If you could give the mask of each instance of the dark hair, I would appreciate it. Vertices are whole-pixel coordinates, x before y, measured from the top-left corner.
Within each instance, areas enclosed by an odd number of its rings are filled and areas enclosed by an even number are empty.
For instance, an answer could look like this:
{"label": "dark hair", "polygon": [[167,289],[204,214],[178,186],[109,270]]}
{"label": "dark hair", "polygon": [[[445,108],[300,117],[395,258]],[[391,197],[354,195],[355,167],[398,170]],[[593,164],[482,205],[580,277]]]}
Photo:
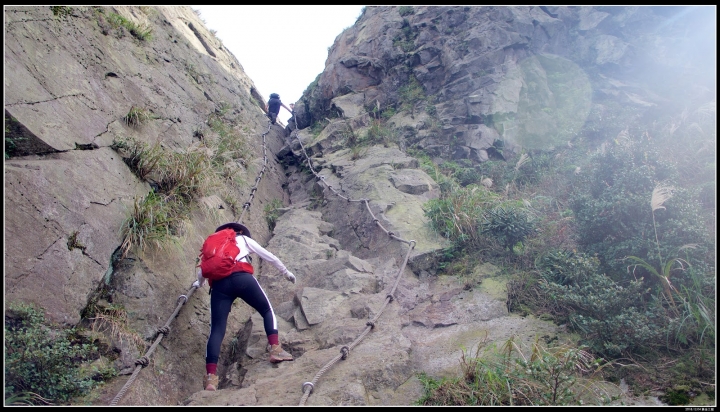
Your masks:
{"label": "dark hair", "polygon": [[222,225],[218,227],[215,231],[216,232],[229,228],[234,230],[238,235],[243,235],[252,238],[251,234],[248,228],[240,223],[232,222],[231,223],[227,223]]}
{"label": "dark hair", "polygon": [[281,97],[276,93],[271,93],[270,96],[270,98],[275,98],[279,99]]}

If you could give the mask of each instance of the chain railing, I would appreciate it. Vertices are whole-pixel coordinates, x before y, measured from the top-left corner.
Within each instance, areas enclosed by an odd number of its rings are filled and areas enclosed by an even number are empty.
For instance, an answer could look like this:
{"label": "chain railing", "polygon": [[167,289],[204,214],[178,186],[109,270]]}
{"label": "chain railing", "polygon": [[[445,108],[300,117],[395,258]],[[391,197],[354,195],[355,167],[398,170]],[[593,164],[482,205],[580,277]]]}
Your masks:
{"label": "chain railing", "polygon": [[[198,287],[192,286],[186,295],[181,295],[178,299],[178,303],[173,313],[168,319],[163,327],[159,328],[156,338],[151,346],[144,356],[135,361],[136,366],[131,376],[120,391],[111,401],[110,406],[116,406],[118,402],[125,394],[137,377],[140,371],[145,367],[149,365],[149,360],[158,345],[165,335],[169,333],[171,323],[177,316],[181,308],[185,304]],[[262,134],[263,144],[262,142],[263,152],[263,165],[255,181],[254,185],[251,189],[248,201],[244,203],[242,211],[237,221],[241,223],[245,213],[249,208],[264,172],[268,161],[267,158],[266,136],[271,129],[271,124],[268,119],[268,129]],[[193,270],[193,279],[195,274]]]}
{"label": "chain railing", "polygon": [[373,319],[367,322],[366,327],[354,341],[350,345],[341,347],[339,354],[328,362],[319,370],[311,381],[305,382],[302,386],[303,394],[299,406],[304,406],[309,396],[313,391],[317,383],[323,374],[332,366],[340,360],[346,360],[351,350],[361,342],[370,331],[374,329],[376,323],[389,303],[394,300],[394,293],[399,283],[402,274],[407,264],[410,255],[416,244],[415,240],[406,240],[385,229],[373,213],[370,207],[368,199],[352,199],[339,193],[330,185],[325,180],[325,176],[320,175],[314,168],[305,148],[297,134],[298,129],[296,127],[290,135],[295,137],[299,143],[303,154],[310,170],[329,190],[339,197],[349,202],[363,202],[375,223],[391,238],[409,245],[409,247],[402,264],[397,273],[395,281],[382,306]]}

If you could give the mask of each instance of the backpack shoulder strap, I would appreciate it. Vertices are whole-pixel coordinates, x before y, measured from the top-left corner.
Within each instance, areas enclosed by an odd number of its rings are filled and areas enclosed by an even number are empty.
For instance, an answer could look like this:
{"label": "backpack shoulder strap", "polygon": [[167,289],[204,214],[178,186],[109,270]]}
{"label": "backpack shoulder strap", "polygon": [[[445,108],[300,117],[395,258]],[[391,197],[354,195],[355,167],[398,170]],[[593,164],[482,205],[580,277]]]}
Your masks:
{"label": "backpack shoulder strap", "polygon": [[250,255],[251,252],[250,251],[249,246],[246,239],[244,235],[241,235],[246,245],[248,252],[246,255],[238,259],[237,260],[237,261],[241,261],[243,259],[247,259],[247,263],[253,264],[252,263],[252,258]]}

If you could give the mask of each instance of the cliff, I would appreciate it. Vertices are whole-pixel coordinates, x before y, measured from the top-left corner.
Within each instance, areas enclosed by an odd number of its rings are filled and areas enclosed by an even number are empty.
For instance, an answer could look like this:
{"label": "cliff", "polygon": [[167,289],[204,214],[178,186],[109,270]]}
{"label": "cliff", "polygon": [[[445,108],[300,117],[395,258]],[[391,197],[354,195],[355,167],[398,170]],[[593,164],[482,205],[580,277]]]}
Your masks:
{"label": "cliff", "polygon": [[[5,303],[36,303],[58,325],[86,327],[103,335],[93,337],[108,349],[100,360],[121,372],[86,399],[94,405],[109,404],[119,394],[165,322],[172,324],[149,361],[120,398],[119,405],[298,405],[411,405],[423,394],[417,373],[451,376],[464,349],[476,349],[480,341],[531,343],[537,336],[572,341],[563,328],[543,320],[508,313],[505,279],[489,262],[473,267],[471,279],[438,275],[437,256],[450,243],[428,227],[422,205],[440,195],[439,184],[408,152],[420,147],[434,158],[479,163],[515,158],[525,149],[550,149],[621,132],[624,119],[708,98],[715,73],[703,71],[702,56],[679,56],[683,40],[660,9],[637,7],[367,7],[357,23],[340,34],[329,51],[325,69],[306,90],[288,127],[270,125],[263,113],[264,101],[239,63],[188,6],[5,7]],[[251,229],[254,239],[278,256],[299,279],[293,286],[272,267],[257,261],[256,274],[280,319],[280,340],[296,360],[273,365],[267,362],[262,319],[241,301],[233,305],[221,355],[219,392],[202,392],[205,344],[209,331],[208,289],[192,290],[196,258],[204,238],[220,224],[240,220]],[[144,210],[158,193],[160,204],[182,206],[176,221],[158,225],[161,231],[137,233]],[[383,116],[397,133],[359,152],[351,143],[359,136],[366,136]],[[101,322],[111,312],[121,314],[121,332]],[[152,152],[165,168],[142,164]],[[652,65],[659,79],[637,74]],[[344,358],[323,372],[323,366],[345,352]],[[319,375],[311,394],[305,386]]]}

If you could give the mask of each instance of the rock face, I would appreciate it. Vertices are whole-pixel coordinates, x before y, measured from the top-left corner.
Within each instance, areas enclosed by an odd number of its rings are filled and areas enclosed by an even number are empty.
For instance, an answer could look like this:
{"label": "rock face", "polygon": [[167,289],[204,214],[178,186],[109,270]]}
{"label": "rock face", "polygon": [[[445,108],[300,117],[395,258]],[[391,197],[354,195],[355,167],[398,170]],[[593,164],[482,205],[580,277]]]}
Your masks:
{"label": "rock face", "polygon": [[[296,105],[298,129],[268,126],[261,97],[237,60],[188,7],[71,7],[56,16],[54,7],[5,7],[5,99],[6,133],[5,190],[5,303],[32,302],[44,308],[51,320],[69,326],[83,324],[99,293],[127,312],[127,327],[149,346],[178,304],[182,305],[167,335],[118,405],[299,405],[306,382],[316,381],[305,405],[411,405],[423,394],[417,373],[438,377],[455,374],[464,347],[471,352],[481,340],[530,342],[537,336],[564,336],[556,325],[507,313],[504,281],[490,263],[474,268],[477,284],[469,286],[460,278],[437,276],[434,255],[449,243],[429,229],[422,204],[440,195],[438,185],[405,150],[419,146],[440,159],[466,159],[479,163],[527,148],[545,148],[570,142],[583,123],[590,122],[612,102],[641,110],[663,103],[667,95],[647,92],[643,79],[631,77],[639,68],[653,63],[674,68],[672,59],[648,45],[664,43],[645,32],[664,22],[669,37],[678,27],[651,7],[368,7],[356,24],[343,32],[330,50],[325,70]],[[247,143],[252,161],[235,164],[240,181],[195,200],[191,216],[173,236],[174,245],[119,257],[121,226],[138,200],[154,189],[150,182],[135,175],[112,146],[117,139],[131,138],[180,152],[200,143],[212,114],[222,116]],[[240,218],[257,240],[280,258],[298,277],[294,286],[258,257],[254,273],[270,298],[278,318],[281,341],[295,361],[269,364],[261,317],[242,301],[233,305],[218,367],[220,391],[202,392],[205,346],[209,329],[209,297],[205,288],[192,293],[195,259],[204,238],[220,224]],[[121,374],[89,397],[91,404],[106,405],[122,390],[143,351],[116,336],[110,336]],[[347,140],[367,133],[382,114],[398,134],[396,139],[353,152]],[[152,115],[139,128],[127,120],[131,108],[142,108]],[[263,209],[278,200],[283,204],[271,230]],[[325,128],[316,136],[308,126],[327,117]],[[137,28],[152,28],[152,38],[139,36]],[[689,94],[708,92],[688,86]],[[123,18],[136,26],[118,25]],[[598,128],[618,127],[600,122]]]}
{"label": "rock face", "polygon": [[[683,22],[670,23],[668,17],[674,9],[661,7],[367,7],[357,23],[343,32],[330,49],[325,70],[305,92],[296,109],[298,127],[303,128],[314,121],[339,116],[355,119],[356,113],[404,108],[405,113],[392,119],[403,131],[404,143],[422,148],[446,159],[469,159],[478,163],[489,159],[498,140],[504,142],[504,154],[509,158],[521,148],[542,149],[563,146],[577,137],[581,127],[587,122],[596,122],[595,131],[616,135],[622,128],[596,119],[611,104],[644,109],[691,96],[689,92],[713,84],[711,67],[712,46],[698,33],[681,41],[670,36],[702,18],[703,8],[688,9],[689,18]],[[705,61],[702,65],[694,65],[697,84],[679,72],[676,57],[680,55],[694,62]],[[661,77],[683,86],[659,93]],[[708,57],[699,59],[694,53],[701,49],[708,53]],[[706,88],[702,95],[711,96]]]}
{"label": "rock face", "polygon": [[[83,311],[104,291],[115,306],[124,308],[129,329],[149,344],[176,307],[180,295],[187,294],[193,278],[195,259],[203,240],[217,225],[236,219],[229,204],[216,195],[197,201],[197,210],[176,236],[176,245],[119,260],[116,253],[121,245],[120,228],[137,202],[153,190],[149,182],[139,179],[111,146],[116,139],[131,138],[150,144],[158,143],[168,151],[182,151],[198,143],[200,132],[211,133],[207,123],[210,115],[221,112],[236,125],[238,135],[245,136],[253,161],[239,167],[245,182],[235,193],[224,198],[237,198],[239,203],[248,199],[250,184],[262,167],[264,139],[269,153],[277,152],[284,145],[282,128],[269,129],[261,108],[263,100],[235,57],[207,30],[197,14],[187,7],[66,7],[56,16],[49,7],[5,7],[5,88],[6,159],[5,174],[6,237],[14,239],[5,248],[5,303],[32,302],[45,309],[49,320],[70,326],[80,324]],[[176,335],[166,337],[152,358],[163,370],[142,374],[120,404],[151,405],[174,405],[196,390],[196,371],[202,372],[204,347],[208,332],[209,297],[206,292],[193,295],[173,324]],[[286,178],[276,158],[270,154],[265,174],[246,219],[257,241],[266,242],[271,235],[262,212],[264,205],[275,199],[283,201],[282,188]],[[126,340],[114,336],[110,345],[120,354],[115,366],[122,371],[132,371],[135,360],[144,354]],[[126,381],[124,375],[107,385],[96,402],[107,405]],[[241,331],[251,312],[243,307],[231,314],[230,329]],[[148,121],[134,128],[126,119],[133,107],[148,111]],[[142,41],[117,21],[124,21],[152,30],[152,37]]]}

